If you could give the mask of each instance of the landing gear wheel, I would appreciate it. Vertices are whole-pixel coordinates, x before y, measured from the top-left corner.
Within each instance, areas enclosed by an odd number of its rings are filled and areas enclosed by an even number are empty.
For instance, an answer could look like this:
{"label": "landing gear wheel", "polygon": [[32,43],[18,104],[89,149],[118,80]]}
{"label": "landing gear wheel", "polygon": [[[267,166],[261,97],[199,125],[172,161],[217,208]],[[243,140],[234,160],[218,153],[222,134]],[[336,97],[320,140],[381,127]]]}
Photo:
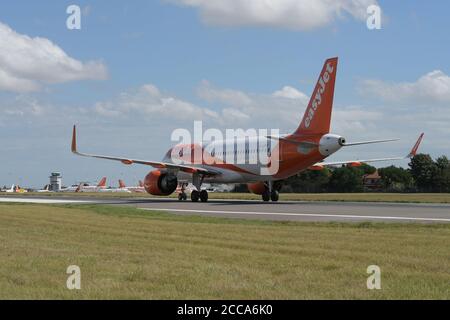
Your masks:
{"label": "landing gear wheel", "polygon": [[185,201],[187,200],[187,196],[186,193],[182,192],[184,193],[179,193],[178,196],[178,200],[181,201]]}
{"label": "landing gear wheel", "polygon": [[262,195],[262,199],[265,203],[266,202],[270,201],[270,194],[268,190],[266,190]]}
{"label": "landing gear wheel", "polygon": [[275,202],[277,202],[279,199],[279,192],[275,190],[273,190],[270,196],[272,201]]}
{"label": "landing gear wheel", "polygon": [[200,198],[201,202],[207,202],[208,200],[208,192],[206,190],[202,190],[200,193]]}
{"label": "landing gear wheel", "polygon": [[200,197],[200,193],[196,190],[193,190],[191,193],[191,201],[194,202],[198,202]]}

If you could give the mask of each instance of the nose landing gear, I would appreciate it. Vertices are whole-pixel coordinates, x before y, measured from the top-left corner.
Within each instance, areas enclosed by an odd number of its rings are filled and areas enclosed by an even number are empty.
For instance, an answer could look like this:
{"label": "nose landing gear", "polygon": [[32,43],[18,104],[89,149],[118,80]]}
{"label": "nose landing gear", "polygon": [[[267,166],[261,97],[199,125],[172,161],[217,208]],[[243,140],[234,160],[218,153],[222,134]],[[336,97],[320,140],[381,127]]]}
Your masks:
{"label": "nose landing gear", "polygon": [[179,193],[178,196],[178,200],[181,201],[185,201],[187,200],[187,196],[185,192],[181,192],[183,193]]}
{"label": "nose landing gear", "polygon": [[187,195],[185,191],[187,186],[187,183],[181,183],[180,188],[180,190],[178,194],[178,200],[181,201],[186,201],[187,199]]}

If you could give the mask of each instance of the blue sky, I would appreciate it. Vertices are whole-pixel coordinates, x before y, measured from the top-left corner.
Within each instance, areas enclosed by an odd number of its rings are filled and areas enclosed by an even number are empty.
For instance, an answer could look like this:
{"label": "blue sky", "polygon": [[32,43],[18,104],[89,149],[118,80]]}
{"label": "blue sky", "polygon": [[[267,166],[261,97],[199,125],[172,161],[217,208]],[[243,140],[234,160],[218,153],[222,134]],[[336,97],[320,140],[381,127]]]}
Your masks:
{"label": "blue sky", "polygon": [[[121,177],[130,185],[142,178],[150,167],[126,167],[118,164],[73,157],[69,151],[71,124],[78,123],[80,133],[80,146],[86,150],[158,161],[171,144],[170,132],[177,127],[192,128],[194,120],[204,120],[206,126],[224,128],[233,127],[280,128],[283,133],[295,128],[305,108],[305,97],[310,94],[324,60],[332,56],[340,56],[332,130],[346,136],[347,140],[398,137],[403,140],[389,145],[354,147],[332,157],[337,160],[406,154],[420,132],[425,131],[426,135],[422,151],[436,156],[449,153],[450,118],[448,112],[450,102],[449,29],[446,15],[450,7],[447,1],[434,1],[433,5],[420,1],[377,1],[383,11],[382,30],[367,30],[363,8],[376,1],[363,0],[351,7],[348,0],[328,1],[292,0],[274,1],[274,7],[244,5],[255,1],[216,1],[225,5],[216,7],[203,0],[137,1],[130,3],[119,1],[17,1],[0,4],[0,23],[9,41],[0,41],[0,46],[7,46],[10,53],[8,57],[0,55],[0,144],[2,152],[0,184],[45,185],[50,171],[63,171],[65,185],[82,180],[94,181],[107,175],[112,185]],[[66,29],[66,9],[71,3],[82,7],[82,30]],[[36,57],[35,46],[46,46],[48,56]],[[57,47],[72,61],[53,54]],[[33,40],[36,36],[47,40],[50,45]],[[25,64],[22,59],[29,59],[41,65]],[[297,94],[287,97],[285,87]],[[24,50],[21,41],[30,42]]]}

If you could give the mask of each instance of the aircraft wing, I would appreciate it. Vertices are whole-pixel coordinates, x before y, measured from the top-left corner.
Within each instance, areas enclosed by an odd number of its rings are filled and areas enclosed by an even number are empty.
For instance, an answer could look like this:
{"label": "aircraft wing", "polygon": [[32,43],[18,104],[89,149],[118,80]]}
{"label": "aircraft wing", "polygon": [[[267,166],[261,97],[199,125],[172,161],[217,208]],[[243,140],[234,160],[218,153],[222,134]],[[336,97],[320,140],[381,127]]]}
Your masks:
{"label": "aircraft wing", "polygon": [[401,160],[411,158],[415,156],[422,140],[424,136],[423,132],[419,137],[417,141],[408,155],[404,157],[379,158],[378,159],[356,160],[339,161],[333,162],[321,162],[317,163],[310,168],[315,169],[319,169],[327,166],[346,165],[354,166],[358,166],[364,163],[366,163],[386,161]]}
{"label": "aircraft wing", "polygon": [[73,132],[71,149],[72,153],[73,153],[79,156],[95,158],[108,160],[119,161],[126,165],[139,164],[151,166],[155,168],[162,169],[169,169],[178,170],[189,173],[196,173],[209,176],[216,175],[220,174],[220,172],[204,168],[186,165],[181,165],[170,163],[163,162],[142,160],[120,157],[106,156],[102,155],[90,154],[78,152],[77,148],[76,135],[76,126],[73,127]]}

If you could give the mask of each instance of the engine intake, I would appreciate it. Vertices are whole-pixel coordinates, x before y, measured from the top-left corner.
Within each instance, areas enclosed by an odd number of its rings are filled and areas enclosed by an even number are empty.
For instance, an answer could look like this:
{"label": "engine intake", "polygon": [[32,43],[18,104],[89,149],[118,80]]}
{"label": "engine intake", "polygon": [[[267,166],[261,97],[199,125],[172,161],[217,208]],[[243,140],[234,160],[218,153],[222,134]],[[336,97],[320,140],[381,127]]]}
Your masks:
{"label": "engine intake", "polygon": [[154,195],[161,196],[167,196],[173,193],[176,189],[178,185],[178,181],[176,175],[159,171],[161,170],[154,170],[149,173],[145,178],[144,183],[144,187],[147,193]]}

